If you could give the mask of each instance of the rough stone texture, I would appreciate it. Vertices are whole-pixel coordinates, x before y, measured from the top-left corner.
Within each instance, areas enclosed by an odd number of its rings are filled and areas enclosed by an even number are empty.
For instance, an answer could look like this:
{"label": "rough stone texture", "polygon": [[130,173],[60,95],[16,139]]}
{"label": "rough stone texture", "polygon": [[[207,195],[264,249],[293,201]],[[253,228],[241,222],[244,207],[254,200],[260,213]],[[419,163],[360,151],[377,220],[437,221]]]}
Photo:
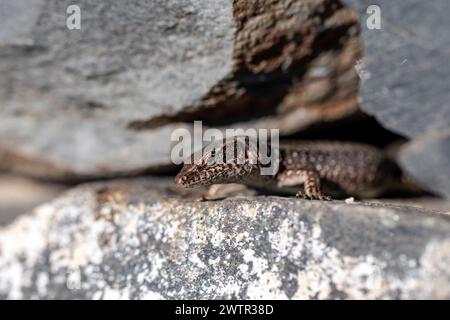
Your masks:
{"label": "rough stone texture", "polygon": [[429,134],[413,141],[404,147],[399,156],[399,162],[406,171],[418,181],[436,193],[450,199],[450,130],[435,134]]}
{"label": "rough stone texture", "polygon": [[[412,0],[397,1],[385,0],[344,0],[344,2],[360,14],[361,31],[364,49],[364,73],[360,89],[361,108],[368,113],[373,115],[387,128],[408,137],[414,137],[429,131],[438,131],[450,128],[450,91],[448,87],[448,80],[450,76],[450,40],[448,12],[450,11],[450,2],[446,0],[434,0],[430,1]],[[366,8],[371,5],[378,5],[381,9],[382,30],[371,30],[367,28],[366,21],[369,16],[366,12]]]}
{"label": "rough stone texture", "polygon": [[363,203],[325,202],[276,197],[238,198],[207,202],[192,201],[185,193],[184,198],[165,188],[170,182],[142,179],[133,181],[88,185],[80,187],[45,205],[0,231],[0,296],[4,298],[127,298],[140,299],[187,298],[310,299],[395,298],[450,298],[450,216],[410,207]]}
{"label": "rough stone texture", "polygon": [[82,0],[77,2],[81,9],[81,30],[67,30],[66,25],[66,9],[72,0],[0,0],[0,137],[0,167],[44,178],[92,178],[140,172],[149,169],[160,170],[170,163],[170,134],[178,123],[196,120],[233,122],[242,121],[242,126],[277,127],[288,133],[319,122],[336,120],[354,114],[357,109],[356,98],[357,76],[353,66],[360,53],[356,15],[342,6],[338,0],[276,1],[187,0],[181,3],[177,0],[134,0],[130,1]]}

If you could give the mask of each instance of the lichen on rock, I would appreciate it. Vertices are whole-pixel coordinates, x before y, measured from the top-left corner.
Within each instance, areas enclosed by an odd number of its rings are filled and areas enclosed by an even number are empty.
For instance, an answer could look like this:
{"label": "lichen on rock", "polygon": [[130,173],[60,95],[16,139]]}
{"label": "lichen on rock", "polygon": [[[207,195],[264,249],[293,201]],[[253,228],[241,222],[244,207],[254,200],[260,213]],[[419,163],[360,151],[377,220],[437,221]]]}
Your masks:
{"label": "lichen on rock", "polygon": [[450,216],[410,207],[364,203],[346,204],[340,200],[327,203],[280,197],[231,198],[219,201],[195,201],[160,187],[168,184],[167,180],[139,179],[125,181],[84,185],[37,209],[0,231],[0,294],[6,298],[60,298],[105,299],[111,298],[142,299],[210,299],[221,298],[252,299],[312,299],[449,298],[450,273],[446,267],[450,259]]}

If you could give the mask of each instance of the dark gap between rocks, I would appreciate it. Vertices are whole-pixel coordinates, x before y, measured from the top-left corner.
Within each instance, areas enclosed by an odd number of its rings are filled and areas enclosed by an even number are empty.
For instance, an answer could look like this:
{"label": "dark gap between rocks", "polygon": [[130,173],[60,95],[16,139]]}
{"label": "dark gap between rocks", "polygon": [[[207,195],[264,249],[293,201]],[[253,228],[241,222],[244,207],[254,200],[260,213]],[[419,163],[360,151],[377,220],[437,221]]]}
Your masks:
{"label": "dark gap between rocks", "polygon": [[[252,56],[252,60],[247,62],[239,61],[235,73],[211,89],[199,106],[187,106],[180,112],[176,114],[164,114],[148,119],[131,121],[127,128],[131,130],[145,130],[154,129],[175,122],[184,122],[189,123],[200,119],[206,126],[225,126],[241,122],[249,121],[277,114],[279,106],[288,93],[296,79],[302,79],[313,61],[326,52],[333,51],[339,51],[346,45],[352,34],[349,30],[355,27],[353,21],[336,27],[323,30],[318,33],[311,44],[311,53],[295,61],[285,71],[282,63],[272,71],[264,73],[256,73],[251,68],[258,64],[261,60],[265,61],[266,65],[270,65],[272,60],[280,59],[280,53],[293,42],[301,43],[309,34],[296,34],[293,40],[282,36],[269,48]],[[334,14],[336,9],[342,8],[342,4],[330,3],[321,12],[312,14],[322,21],[326,21]],[[242,96],[236,93],[242,91]],[[213,107],[208,105],[213,101]]]}

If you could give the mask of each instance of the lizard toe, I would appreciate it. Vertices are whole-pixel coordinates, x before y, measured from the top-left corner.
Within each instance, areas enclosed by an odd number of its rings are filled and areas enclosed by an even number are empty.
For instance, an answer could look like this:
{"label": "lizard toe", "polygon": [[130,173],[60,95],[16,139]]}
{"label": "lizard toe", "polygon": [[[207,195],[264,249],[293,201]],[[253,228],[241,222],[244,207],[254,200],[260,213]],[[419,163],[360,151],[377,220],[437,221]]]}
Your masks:
{"label": "lizard toe", "polygon": [[300,191],[296,193],[296,197],[304,199],[310,199],[307,194],[304,193]]}

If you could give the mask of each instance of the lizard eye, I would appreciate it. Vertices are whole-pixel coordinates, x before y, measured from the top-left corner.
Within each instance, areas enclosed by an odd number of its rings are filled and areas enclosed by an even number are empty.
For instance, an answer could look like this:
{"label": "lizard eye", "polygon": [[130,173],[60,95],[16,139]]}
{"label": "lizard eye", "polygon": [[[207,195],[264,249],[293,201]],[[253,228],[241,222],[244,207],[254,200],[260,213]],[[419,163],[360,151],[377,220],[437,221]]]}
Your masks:
{"label": "lizard eye", "polygon": [[214,158],[216,153],[215,149],[212,149],[211,153],[211,157]]}

